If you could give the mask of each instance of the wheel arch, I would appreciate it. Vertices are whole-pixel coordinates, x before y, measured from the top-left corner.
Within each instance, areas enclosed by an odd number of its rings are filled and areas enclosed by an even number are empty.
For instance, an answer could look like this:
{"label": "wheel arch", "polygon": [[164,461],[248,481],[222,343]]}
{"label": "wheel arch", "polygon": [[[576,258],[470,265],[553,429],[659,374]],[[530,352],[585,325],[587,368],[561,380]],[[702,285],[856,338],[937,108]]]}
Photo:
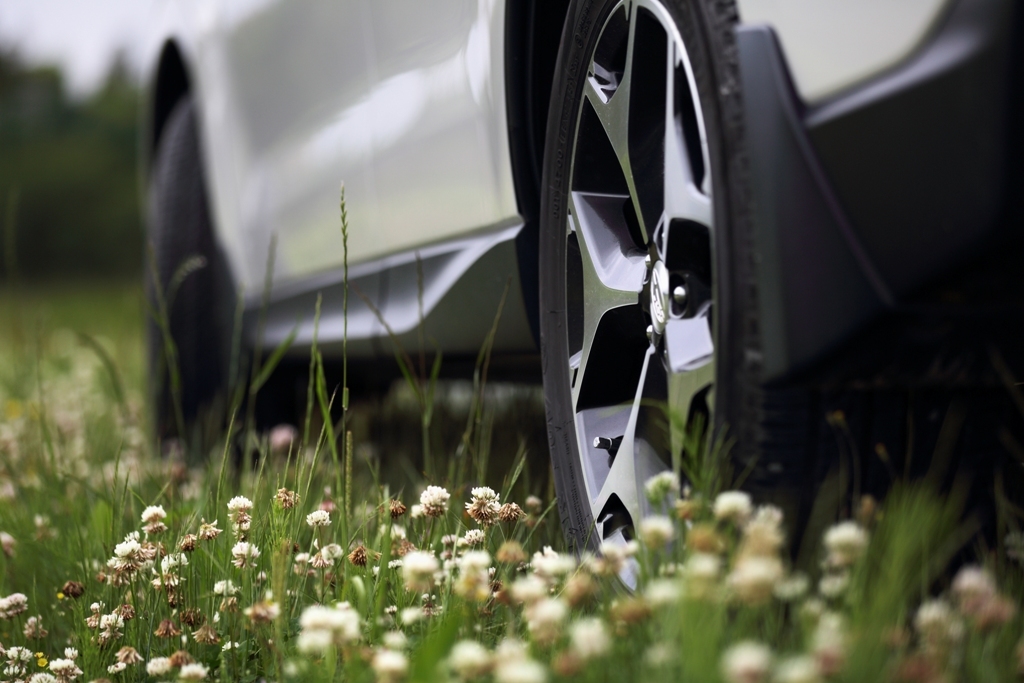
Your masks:
{"label": "wheel arch", "polygon": [[167,122],[173,109],[180,99],[192,91],[192,78],[181,48],[175,39],[167,39],[161,48],[155,72],[155,78],[150,92],[145,141],[145,149],[148,159],[152,160]]}
{"label": "wheel arch", "polygon": [[563,28],[569,9],[570,0],[509,0],[506,6],[505,29],[505,71],[507,114],[510,152],[517,205],[525,224],[516,243],[523,297],[533,336],[539,347],[539,303],[538,278],[539,260],[538,225],[541,185],[541,173],[552,84]]}

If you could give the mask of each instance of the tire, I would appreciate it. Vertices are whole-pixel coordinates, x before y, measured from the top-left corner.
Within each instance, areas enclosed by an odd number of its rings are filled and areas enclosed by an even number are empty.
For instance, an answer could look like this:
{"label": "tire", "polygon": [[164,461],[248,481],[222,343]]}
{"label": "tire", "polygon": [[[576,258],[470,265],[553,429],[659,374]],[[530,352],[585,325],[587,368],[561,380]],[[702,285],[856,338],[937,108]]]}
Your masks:
{"label": "tire", "polygon": [[[147,331],[148,371],[155,430],[158,439],[189,436],[202,416],[216,404],[225,390],[225,320],[230,320],[222,303],[227,273],[216,245],[206,194],[195,108],[192,98],[186,94],[176,105],[167,120],[154,157],[149,190],[148,240],[156,263],[149,263],[146,292],[151,311],[158,314],[160,303],[153,277],[157,278],[161,295],[168,305],[169,330],[176,352],[176,363],[180,379],[180,390],[177,402],[171,388],[167,349],[160,325],[151,317]],[[194,258],[191,271],[173,293],[172,281],[183,264]],[[180,402],[181,416],[177,415],[176,403]]]}
{"label": "tire", "polygon": [[570,7],[557,63],[547,130],[540,229],[541,346],[549,443],[563,529],[578,551],[633,537],[633,525],[650,512],[642,487],[649,476],[668,469],[682,442],[666,428],[661,403],[692,425],[699,414],[733,438],[733,457],[752,454],[760,436],[761,398],[757,388],[757,341],[749,227],[746,218],[745,161],[737,58],[732,30],[737,16],[733,1],[645,0],[628,4],[610,0],[578,1]]}

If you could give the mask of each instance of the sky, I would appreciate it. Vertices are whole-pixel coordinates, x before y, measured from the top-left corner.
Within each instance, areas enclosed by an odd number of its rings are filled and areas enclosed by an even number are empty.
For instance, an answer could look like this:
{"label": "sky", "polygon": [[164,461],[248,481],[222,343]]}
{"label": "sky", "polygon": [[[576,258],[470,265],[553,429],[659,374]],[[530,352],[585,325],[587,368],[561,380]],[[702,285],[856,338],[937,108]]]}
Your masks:
{"label": "sky", "polygon": [[158,0],[0,0],[0,45],[15,47],[24,60],[34,63],[47,63],[61,65],[70,92],[79,96],[87,94],[101,84],[117,51],[123,50],[130,64],[138,71],[141,41],[146,23]]}

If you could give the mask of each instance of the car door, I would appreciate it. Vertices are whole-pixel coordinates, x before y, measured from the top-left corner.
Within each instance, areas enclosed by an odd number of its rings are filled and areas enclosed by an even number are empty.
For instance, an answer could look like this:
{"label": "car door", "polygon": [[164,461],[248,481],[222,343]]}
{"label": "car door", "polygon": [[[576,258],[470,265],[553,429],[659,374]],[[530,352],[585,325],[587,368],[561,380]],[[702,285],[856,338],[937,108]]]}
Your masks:
{"label": "car door", "polygon": [[[246,260],[253,268],[265,262],[272,234],[277,236],[275,286],[302,282],[317,273],[339,269],[344,258],[339,224],[339,185],[346,183],[351,231],[349,242],[349,262],[355,262],[385,253],[389,247],[386,236],[380,231],[372,173],[372,142],[367,132],[371,115],[366,106],[373,56],[369,0],[222,0],[225,28],[223,43],[226,63],[238,113],[240,149],[236,151],[239,180],[239,219],[248,252]],[[250,289],[259,280],[250,277]]]}
{"label": "car door", "polygon": [[382,225],[393,250],[406,250],[517,219],[506,128],[504,86],[504,3],[496,0],[433,0],[427,3],[404,0],[375,0],[372,4],[374,57],[370,97],[380,115],[373,120],[374,172]]}

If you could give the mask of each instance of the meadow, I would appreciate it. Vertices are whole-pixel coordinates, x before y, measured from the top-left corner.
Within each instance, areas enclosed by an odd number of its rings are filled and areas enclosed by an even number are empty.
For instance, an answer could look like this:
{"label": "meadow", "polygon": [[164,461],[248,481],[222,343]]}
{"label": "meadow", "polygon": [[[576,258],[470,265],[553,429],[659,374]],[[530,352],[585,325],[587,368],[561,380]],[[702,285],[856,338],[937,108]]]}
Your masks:
{"label": "meadow", "polygon": [[353,396],[352,448],[317,422],[250,433],[234,420],[221,442],[197,459],[171,444],[153,445],[148,433],[142,358],[143,310],[140,288],[118,284],[2,289],[0,306],[0,679],[7,681],[454,681],[697,681],[807,683],[818,681],[1017,681],[1024,673],[1024,538],[1016,529],[992,552],[975,541],[956,498],[917,482],[895,482],[885,500],[850,500],[851,516],[828,518],[805,566],[792,565],[788,524],[778,509],[752,500],[722,474],[723,451],[696,444],[688,455],[690,487],[671,474],[650,480],[644,488],[657,514],[639,524],[635,540],[578,555],[565,546],[542,450],[543,408],[536,388],[441,384],[430,440],[435,466],[423,474],[416,396],[399,381],[388,394],[363,402]]}

